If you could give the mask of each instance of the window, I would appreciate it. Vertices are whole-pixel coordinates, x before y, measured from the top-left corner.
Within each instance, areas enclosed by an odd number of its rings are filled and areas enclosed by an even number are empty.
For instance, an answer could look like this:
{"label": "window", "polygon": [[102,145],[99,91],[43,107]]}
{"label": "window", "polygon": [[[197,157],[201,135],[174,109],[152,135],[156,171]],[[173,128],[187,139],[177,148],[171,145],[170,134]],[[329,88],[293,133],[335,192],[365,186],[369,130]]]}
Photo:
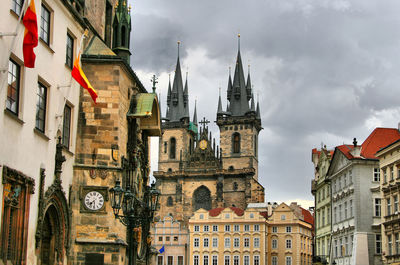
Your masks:
{"label": "window", "polygon": [[376,234],[375,237],[375,250],[376,254],[381,254],[382,250],[382,245],[381,234]]}
{"label": "window", "polygon": [[178,264],[176,265],[184,265],[183,258],[183,256],[178,256]]}
{"label": "window", "polygon": [[173,256],[167,256],[167,265],[173,265]]}
{"label": "window", "polygon": [[278,257],[274,256],[272,258],[272,265],[278,265],[277,258]]}
{"label": "window", "polygon": [[373,216],[380,217],[381,215],[381,199],[379,198],[375,198],[375,207],[374,205],[375,209],[374,213],[375,215]]}
{"label": "window", "polygon": [[19,107],[20,82],[20,65],[17,64],[14,60],[10,59],[9,61],[8,78],[8,88],[7,92],[6,109],[12,112],[13,114],[18,115]]}
{"label": "window", "polygon": [[158,240],[161,241],[163,241],[163,237],[161,236],[159,236]]}
{"label": "window", "polygon": [[277,239],[272,239],[272,249],[276,249],[278,244],[278,243]]}
{"label": "window", "polygon": [[339,208],[339,219],[338,220],[339,222],[342,221],[342,206],[340,203]]}
{"label": "window", "polygon": [[172,137],[170,140],[170,159],[175,159],[176,157],[176,139]]}
{"label": "window", "polygon": [[234,133],[232,137],[233,143],[233,153],[240,153],[240,134],[238,133]]}
{"label": "window", "polygon": [[291,233],[292,231],[292,227],[291,226],[287,226],[286,229],[286,233]]}
{"label": "window", "polygon": [[36,108],[35,128],[39,130],[40,132],[44,133],[45,127],[46,110],[47,94],[47,88],[39,82],[38,85],[37,95]]}
{"label": "window", "polygon": [[387,181],[387,172],[386,168],[381,169],[383,170],[384,180],[383,180],[385,184]]}
{"label": "window", "polygon": [[170,237],[168,236],[166,236],[166,241],[170,241]]}
{"label": "window", "polygon": [[0,239],[0,256],[4,264],[26,264],[27,240],[27,235],[24,231],[28,231],[28,218],[24,217],[29,216],[29,206],[30,194],[33,193],[34,180],[23,175],[17,171],[4,166],[3,167],[3,175],[2,179],[3,187],[3,194]]}
{"label": "window", "polygon": [[348,243],[348,238],[346,235],[345,240],[345,254],[344,252],[345,256],[349,255],[348,249],[349,251],[348,246],[349,248]]}
{"label": "window", "polygon": [[292,257],[290,256],[286,256],[286,265],[292,265]]}
{"label": "window", "polygon": [[388,235],[387,238],[388,236],[388,255],[392,255],[393,251],[392,250],[392,235]]}
{"label": "window", "polygon": [[245,226],[244,224],[244,231],[250,231],[250,227],[247,223]]}
{"label": "window", "polygon": [[285,215],[281,215],[281,220],[285,220],[286,218],[286,216]]}
{"label": "window", "polygon": [[67,35],[66,52],[66,64],[71,70],[73,67],[73,61],[74,43],[74,39],[68,32]]}
{"label": "window", "polygon": [[173,238],[174,241],[178,241],[178,236],[174,236],[174,240]]}
{"label": "window", "polygon": [[224,265],[230,265],[230,256],[224,256]]}
{"label": "window", "polygon": [[163,256],[157,256],[157,265],[163,265]]}
{"label": "window", "polygon": [[374,168],[373,179],[373,181],[378,182],[380,181],[380,169],[378,168]]}
{"label": "window", "polygon": [[193,265],[199,265],[199,256],[198,255],[194,255],[193,260]]}
{"label": "window", "polygon": [[167,199],[167,206],[173,206],[173,200],[171,196],[170,195]]}
{"label": "window", "polygon": [[209,247],[209,238],[204,238],[203,241],[203,247]]}
{"label": "window", "polygon": [[250,265],[250,258],[247,254],[245,257],[244,255],[244,265]]}
{"label": "window", "polygon": [[260,227],[257,223],[255,226],[254,224],[254,231],[260,231]]}
{"label": "window", "polygon": [[208,255],[204,255],[203,258],[203,265],[209,265],[209,258],[208,260],[209,256]]}
{"label": "window", "polygon": [[391,215],[391,198],[389,198],[391,197],[387,198],[387,215]]}
{"label": "window", "polygon": [[334,242],[334,257],[338,257],[338,243],[336,239]]}
{"label": "window", "polygon": [[260,247],[260,239],[257,237],[255,237],[254,240],[254,247],[256,248]]}
{"label": "window", "polygon": [[209,232],[209,225],[204,225],[203,230],[205,232]]}
{"label": "window", "polygon": [[48,8],[43,4],[41,6],[41,24],[40,29],[41,29],[40,33],[40,37],[48,46],[50,43],[50,12]]}
{"label": "window", "polygon": [[20,15],[21,11],[24,1],[25,0],[13,0],[12,3],[12,5],[11,10],[15,12],[18,16]]}
{"label": "window", "polygon": [[245,239],[244,237],[244,247],[250,247],[250,240],[247,236]]}
{"label": "window", "polygon": [[71,121],[71,108],[70,106],[66,104],[64,108],[63,123],[62,142],[63,145],[67,148],[69,148],[70,144],[70,139]]}
{"label": "window", "polygon": [[230,225],[225,225],[225,230],[226,232],[230,232]]}
{"label": "window", "polygon": [[195,225],[194,227],[194,231],[197,232],[199,232],[200,231],[199,226],[200,225]]}
{"label": "window", "polygon": [[254,256],[253,259],[253,265],[260,265],[260,257],[258,256]]}
{"label": "window", "polygon": [[226,219],[229,219],[230,218],[230,214],[228,213],[226,213],[225,216]]}
{"label": "window", "polygon": [[234,247],[237,248],[240,246],[240,238],[234,238]]}
{"label": "window", "polygon": [[390,179],[391,181],[394,180],[394,169],[393,165],[390,169]]}
{"label": "window", "polygon": [[230,248],[230,237],[229,239],[228,237],[224,239],[224,245],[226,248]]}
{"label": "window", "polygon": [[212,238],[212,247],[218,247],[218,238]]}
{"label": "window", "polygon": [[395,214],[398,213],[399,208],[398,195],[396,195],[393,197],[394,201],[394,212]]}
{"label": "window", "polygon": [[234,225],[234,231],[236,232],[240,231],[240,226],[238,225]]}
{"label": "window", "polygon": [[348,201],[344,202],[344,219],[346,220],[348,216],[347,213],[347,202]]}
{"label": "window", "polygon": [[218,265],[218,256],[214,256],[216,255],[212,256],[212,265]]}
{"label": "window", "polygon": [[254,214],[252,212],[250,215],[251,220],[253,217],[254,219]]}
{"label": "window", "polygon": [[164,141],[164,153],[167,153],[167,141]]}
{"label": "window", "polygon": [[272,232],[275,233],[279,232],[278,231],[277,227],[275,226],[272,227]]}
{"label": "window", "polygon": [[194,238],[194,247],[199,247],[199,238]]}
{"label": "window", "polygon": [[213,232],[217,232],[218,230],[218,226],[217,225],[213,225]]}
{"label": "window", "polygon": [[353,205],[352,200],[349,201],[350,207],[350,213],[349,213],[351,217],[355,216],[353,214]]}
{"label": "window", "polygon": [[395,236],[395,253],[396,255],[400,254],[400,242],[399,233],[396,233]]}
{"label": "window", "polygon": [[239,256],[234,256],[233,259],[233,263],[234,261],[233,265],[239,265]]}
{"label": "window", "polygon": [[292,247],[292,240],[290,239],[286,239],[286,247],[287,249],[291,249]]}

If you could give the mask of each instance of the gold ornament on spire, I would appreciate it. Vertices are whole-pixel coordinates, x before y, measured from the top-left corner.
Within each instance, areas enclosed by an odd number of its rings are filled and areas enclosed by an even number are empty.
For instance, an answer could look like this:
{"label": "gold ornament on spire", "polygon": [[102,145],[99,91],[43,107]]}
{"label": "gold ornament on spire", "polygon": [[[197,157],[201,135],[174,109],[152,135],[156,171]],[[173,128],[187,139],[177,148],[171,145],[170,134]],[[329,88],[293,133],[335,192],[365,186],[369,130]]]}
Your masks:
{"label": "gold ornament on spire", "polygon": [[132,8],[131,4],[129,4],[128,11],[129,12],[131,12],[131,8]]}

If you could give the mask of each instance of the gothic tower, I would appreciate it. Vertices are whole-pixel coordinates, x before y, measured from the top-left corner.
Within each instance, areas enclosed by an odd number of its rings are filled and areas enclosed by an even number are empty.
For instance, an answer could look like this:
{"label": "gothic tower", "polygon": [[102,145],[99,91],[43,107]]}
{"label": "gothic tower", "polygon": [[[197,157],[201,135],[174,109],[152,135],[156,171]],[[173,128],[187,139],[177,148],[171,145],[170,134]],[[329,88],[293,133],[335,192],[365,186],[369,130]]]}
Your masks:
{"label": "gothic tower", "polygon": [[180,43],[178,41],[178,56],[173,84],[171,90],[171,83],[169,82],[168,88],[166,113],[162,123],[162,136],[159,141],[159,171],[169,172],[179,170],[179,166],[183,159],[194,150],[195,138],[197,134],[197,120],[196,105],[192,122],[190,121],[189,112],[189,101],[187,75],[186,77],[185,86],[183,86],[179,54],[179,47]]}
{"label": "gothic tower", "polygon": [[240,51],[240,34],[239,37],[239,44],[237,57],[233,80],[231,78],[231,73],[229,73],[227,93],[227,107],[225,112],[222,108],[221,95],[219,97],[216,122],[220,130],[220,146],[222,150],[223,166],[224,169],[246,168],[255,168],[255,173],[254,178],[258,181],[258,134],[262,128],[260,115],[259,104],[257,101],[257,107],[255,108],[254,96],[251,83],[250,70],[248,74],[247,83],[245,79]]}
{"label": "gothic tower", "polygon": [[131,51],[129,50],[130,46],[131,19],[130,12],[130,7],[127,6],[126,0],[118,0],[117,6],[115,10],[115,14],[113,24],[113,41],[112,43],[113,51],[127,62],[129,66],[130,60]]}

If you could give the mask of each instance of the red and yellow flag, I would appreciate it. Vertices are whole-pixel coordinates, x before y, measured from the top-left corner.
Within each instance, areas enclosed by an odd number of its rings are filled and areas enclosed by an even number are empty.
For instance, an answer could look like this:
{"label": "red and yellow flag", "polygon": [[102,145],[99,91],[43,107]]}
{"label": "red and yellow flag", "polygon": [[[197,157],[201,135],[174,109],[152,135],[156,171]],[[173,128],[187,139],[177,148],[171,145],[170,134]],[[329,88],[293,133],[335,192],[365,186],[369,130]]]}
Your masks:
{"label": "red and yellow flag", "polygon": [[33,50],[38,44],[38,32],[37,19],[34,0],[31,0],[30,4],[23,18],[23,23],[25,27],[24,37],[23,42],[23,47],[24,65],[29,68],[34,68],[36,55]]}
{"label": "red and yellow flag", "polygon": [[86,76],[82,70],[79,64],[80,59],[80,55],[78,55],[74,62],[74,65],[71,74],[74,79],[83,87],[88,91],[92,98],[94,102],[95,103],[96,103],[97,93],[88,80]]}

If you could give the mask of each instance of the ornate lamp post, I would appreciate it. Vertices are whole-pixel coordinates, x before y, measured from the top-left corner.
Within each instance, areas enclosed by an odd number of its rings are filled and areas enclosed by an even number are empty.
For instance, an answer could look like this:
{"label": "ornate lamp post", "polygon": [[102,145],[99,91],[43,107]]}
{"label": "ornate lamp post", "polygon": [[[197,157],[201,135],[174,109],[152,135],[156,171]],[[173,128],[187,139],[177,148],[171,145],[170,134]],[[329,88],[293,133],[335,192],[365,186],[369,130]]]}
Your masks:
{"label": "ornate lamp post", "polygon": [[[120,220],[127,228],[128,253],[127,253],[129,265],[136,265],[136,257],[147,258],[148,242],[148,238],[150,229],[150,225],[153,220],[154,214],[156,210],[160,193],[155,188],[154,182],[150,187],[145,185],[143,200],[140,200],[131,190],[130,186],[127,186],[125,191],[120,184],[120,180],[116,180],[116,186],[110,189],[111,201],[112,207],[114,212],[115,218]],[[138,252],[138,246],[140,243],[140,248]],[[122,214],[119,213],[122,207]]]}

